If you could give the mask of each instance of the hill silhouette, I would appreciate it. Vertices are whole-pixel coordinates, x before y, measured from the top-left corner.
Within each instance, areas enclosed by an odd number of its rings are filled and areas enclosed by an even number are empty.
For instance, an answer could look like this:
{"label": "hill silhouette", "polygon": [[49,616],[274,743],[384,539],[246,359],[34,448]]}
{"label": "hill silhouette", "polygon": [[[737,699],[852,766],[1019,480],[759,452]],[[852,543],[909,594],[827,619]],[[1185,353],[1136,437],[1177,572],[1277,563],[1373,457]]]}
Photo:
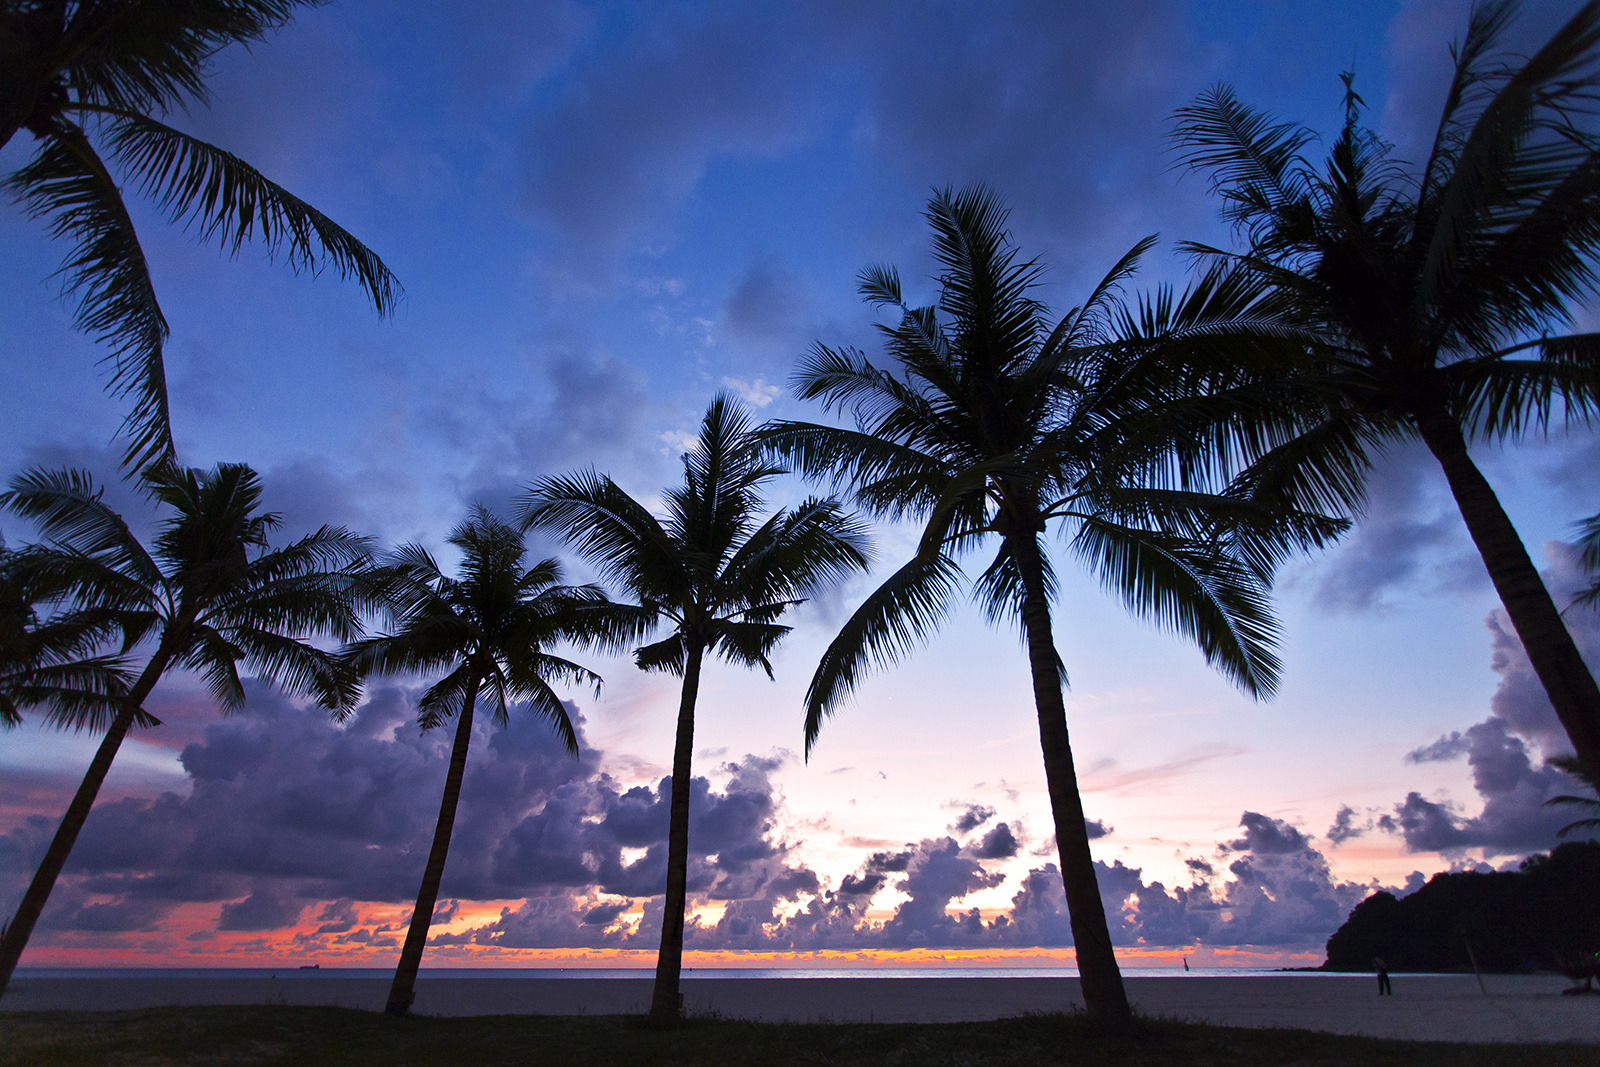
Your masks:
{"label": "hill silhouette", "polygon": [[1440,972],[1472,970],[1468,946],[1483,971],[1563,970],[1600,949],[1600,841],[1564,843],[1552,852],[1528,857],[1517,871],[1440,873],[1417,891],[1401,899],[1383,890],[1362,901],[1328,941],[1324,971],[1370,971],[1375,957],[1383,957],[1391,970]]}

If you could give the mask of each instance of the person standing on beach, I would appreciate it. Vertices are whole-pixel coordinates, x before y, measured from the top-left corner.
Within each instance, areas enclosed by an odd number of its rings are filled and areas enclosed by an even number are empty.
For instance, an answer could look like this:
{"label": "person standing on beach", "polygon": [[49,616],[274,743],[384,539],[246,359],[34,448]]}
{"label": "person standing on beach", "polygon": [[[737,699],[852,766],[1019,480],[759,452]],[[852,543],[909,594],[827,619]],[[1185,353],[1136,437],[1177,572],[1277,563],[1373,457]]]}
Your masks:
{"label": "person standing on beach", "polygon": [[1385,961],[1379,957],[1374,957],[1373,962],[1378,981],[1379,995],[1392,995],[1392,989],[1388,970]]}

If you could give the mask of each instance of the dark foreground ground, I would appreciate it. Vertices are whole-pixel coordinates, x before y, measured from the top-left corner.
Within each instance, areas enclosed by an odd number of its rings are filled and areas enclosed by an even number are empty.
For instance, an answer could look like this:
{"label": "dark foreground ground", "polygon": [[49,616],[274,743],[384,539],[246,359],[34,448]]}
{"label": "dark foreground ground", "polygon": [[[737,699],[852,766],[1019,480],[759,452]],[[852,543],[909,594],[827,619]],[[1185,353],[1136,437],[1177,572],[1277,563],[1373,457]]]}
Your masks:
{"label": "dark foreground ground", "polygon": [[1600,1048],[1575,1045],[1480,1045],[1387,1040],[1278,1029],[1245,1029],[1145,1020],[1134,1037],[1103,1037],[1080,1015],[1037,1015],[1001,1021],[923,1024],[787,1024],[696,1018],[671,1033],[650,1032],[636,1016],[499,1016],[391,1019],[380,1014],[342,1007],[258,1006],[172,1007],[116,1012],[18,1012],[0,1016],[0,1065],[92,1065],[96,1067],[159,1067],[163,1065],[260,1065],[377,1064],[387,1067],[517,1064],[578,1065],[750,1064],[759,1067],[786,1065],[898,1065],[1085,1064],[1089,1065],[1392,1064],[1408,1067],[1600,1065]]}

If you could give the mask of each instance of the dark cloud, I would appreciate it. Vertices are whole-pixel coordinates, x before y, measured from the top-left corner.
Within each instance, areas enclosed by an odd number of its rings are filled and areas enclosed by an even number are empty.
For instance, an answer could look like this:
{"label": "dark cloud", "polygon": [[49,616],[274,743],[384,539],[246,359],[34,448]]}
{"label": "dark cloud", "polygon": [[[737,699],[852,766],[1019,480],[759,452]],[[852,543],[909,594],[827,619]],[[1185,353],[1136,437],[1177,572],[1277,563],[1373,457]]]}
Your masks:
{"label": "dark cloud", "polygon": [[1020,844],[1007,823],[1001,822],[985,834],[978,845],[973,850],[973,854],[979,859],[1006,859],[1016,855],[1020,849]]}
{"label": "dark cloud", "polygon": [[1307,838],[1299,831],[1285,822],[1257,813],[1246,811],[1240,822],[1246,833],[1240,838],[1219,847],[1222,852],[1253,852],[1259,855],[1278,855],[1302,852],[1309,847]]}
{"label": "dark cloud", "polygon": [[[1501,679],[1491,701],[1492,714],[1503,721],[1510,730],[1539,744],[1548,756],[1571,751],[1571,745],[1503,609],[1497,608],[1486,621],[1491,635],[1491,666]],[[1587,583],[1577,549],[1561,542],[1547,542],[1544,547],[1548,565],[1542,577],[1559,607],[1569,604],[1574,594]],[[1565,611],[1563,620],[1591,670],[1600,669],[1600,611],[1574,609]]]}
{"label": "dark cloud", "polygon": [[[1445,803],[1428,800],[1415,791],[1378,823],[1381,828],[1401,835],[1409,852],[1435,852],[1458,857],[1468,849],[1481,849],[1485,855],[1519,855],[1550,848],[1556,843],[1555,832],[1565,823],[1559,812],[1543,806],[1548,798],[1571,788],[1570,778],[1551,767],[1534,764],[1527,743],[1512,734],[1506,721],[1495,716],[1459,734],[1452,734],[1419,751],[1465,753],[1483,806],[1478,814],[1467,818]],[[1434,755],[1427,758],[1450,758]]]}
{"label": "dark cloud", "polygon": [[317,918],[321,924],[314,931],[315,935],[346,933],[353,929],[359,920],[353,901],[347,899],[327,902],[319,912]]}
{"label": "dark cloud", "polygon": [[[365,903],[409,903],[431,838],[450,731],[417,731],[413,690],[379,689],[342,728],[253,684],[244,710],[212,724],[180,756],[192,782],[190,795],[121,799],[97,806],[41,927],[41,937],[159,929],[180,903],[217,905],[217,931],[280,931],[311,915],[295,938],[298,950],[395,946],[400,930],[363,917]],[[1071,944],[1059,874],[1048,864],[1023,876],[1005,913],[987,918],[967,899],[1006,882],[999,863],[1020,853],[1019,834],[981,807],[965,814],[974,829],[989,824],[975,841],[943,837],[874,852],[833,885],[793,858],[774,777],[788,758],[745,756],[692,781],[689,890],[693,903],[721,906],[715,922],[690,922],[685,939],[689,948],[783,950]],[[507,729],[480,732],[471,751],[436,923],[451,923],[464,900],[515,899],[493,922],[434,935],[436,944],[517,947],[650,947],[659,936],[670,782],[624,788],[599,769],[599,753],[569,759],[546,725],[513,712]],[[1239,836],[1219,848],[1228,870],[1221,876],[1203,860],[1190,861],[1195,884],[1170,889],[1118,861],[1096,867],[1117,944],[1312,944],[1327,936],[1366,887],[1337,885],[1304,834],[1280,820],[1245,812]],[[0,876],[16,893],[45,841],[50,821],[37,818],[0,837]],[[892,888],[900,897],[886,920],[868,917],[875,897]],[[1487,765],[1484,781],[1502,781]]]}
{"label": "dark cloud", "polygon": [[792,271],[763,262],[753,265],[727,297],[722,308],[723,319],[733,340],[742,344],[762,346],[775,342],[789,350],[782,354],[790,358],[804,343],[797,332],[807,325],[800,320],[811,301],[802,281]]}
{"label": "dark cloud", "polygon": [[[1500,677],[1487,719],[1462,731],[1453,731],[1406,754],[1407,764],[1454,760],[1465,754],[1482,807],[1474,816],[1447,799],[1429,799],[1415,790],[1375,821],[1376,828],[1401,836],[1410,852],[1438,852],[1460,863],[1468,850],[1480,850],[1484,856],[1514,856],[1548,849],[1556,843],[1555,832],[1565,823],[1556,811],[1542,806],[1550,797],[1573,788],[1570,778],[1537,759],[1540,749],[1544,757],[1572,751],[1568,739],[1503,610],[1497,607],[1485,621],[1491,636],[1491,667]],[[1566,603],[1583,581],[1583,572],[1574,547],[1553,541],[1544,546],[1549,564],[1542,577],[1558,603]],[[1563,617],[1582,654],[1591,664],[1600,663],[1600,613],[1569,609]],[[1329,837],[1337,843],[1346,837],[1338,820]]]}
{"label": "dark cloud", "polygon": [[1317,586],[1317,603],[1325,608],[1355,611],[1383,610],[1388,596],[1411,589],[1435,594],[1455,590],[1480,590],[1487,578],[1468,541],[1456,507],[1442,490],[1443,480],[1432,457],[1420,444],[1401,444],[1380,457],[1367,479],[1367,505],[1355,528],[1328,557]]}
{"label": "dark cloud", "polygon": [[535,119],[526,134],[525,202],[537,220],[561,236],[564,255],[550,265],[560,275],[586,283],[641,241],[667,237],[675,209],[699,182],[713,156],[770,156],[798,144],[816,125],[808,85],[830,61],[829,49],[811,25],[786,25],[788,9],[736,8],[714,18],[667,6],[636,11],[617,45],[574,73],[563,99]]}
{"label": "dark cloud", "polygon": [[965,834],[975,829],[993,817],[996,813],[994,808],[979,804],[970,804],[950,827],[953,831],[959,834]]}
{"label": "dark cloud", "polygon": [[907,871],[914,853],[909,849],[899,852],[878,852],[871,855],[866,865],[867,869],[876,872],[884,872],[895,873]]}
{"label": "dark cloud", "polygon": [[305,902],[288,897],[281,888],[259,890],[240,902],[223,904],[217,929],[221,931],[264,931],[282,929],[295,923],[304,909]]}
{"label": "dark cloud", "polygon": [[[717,165],[769,161],[847,131],[851,147],[880,186],[914,190],[1004,176],[1002,192],[1061,246],[1043,249],[1046,261],[1075,265],[1091,245],[1097,264],[1127,247],[1127,232],[1153,230],[1142,204],[1171,204],[1174,189],[1162,159],[1167,115],[1206,83],[1205,62],[1176,2],[1141,6],[1139,35],[1128,35],[1118,11],[1037,1],[979,9],[944,3],[925,8],[830,3],[803,7],[742,6],[711,17],[669,5],[641,5],[608,49],[572,65],[558,101],[531,119],[525,135],[523,197],[533,220],[557,239],[544,264],[549,276],[579,287],[608,283],[626,255],[672,245],[680,215]],[[1201,189],[1183,190],[1201,215]]]}
{"label": "dark cloud", "polygon": [[[1219,849],[1230,877],[1218,879],[1215,865],[1197,857],[1185,861],[1195,880],[1191,885],[1169,889],[1160,882],[1144,882],[1141,870],[1116,863],[1095,863],[1103,904],[1116,945],[1176,946],[1202,941],[1215,945],[1318,946],[1341,924],[1351,908],[1371,891],[1371,886],[1335,882],[1324,858],[1305,836],[1287,823],[1254,813],[1245,813],[1240,822],[1245,834]],[[1012,901],[1011,912],[993,923],[993,935],[1004,944],[1070,946],[1072,937],[1058,870],[1053,863],[1029,872]]]}
{"label": "dark cloud", "polygon": [[1457,731],[1444,736],[1431,743],[1408,752],[1404,758],[1406,763],[1411,764],[1454,760],[1466,752],[1470,745],[1469,739]]}
{"label": "dark cloud", "polygon": [[1334,822],[1326,833],[1329,843],[1336,847],[1349,840],[1360,836],[1373,828],[1373,820],[1369,817],[1363,825],[1356,822],[1358,816],[1354,809],[1347,805],[1343,805],[1337,811]]}
{"label": "dark cloud", "polygon": [[899,905],[880,933],[883,943],[895,947],[950,944],[981,936],[981,923],[976,925],[966,916],[954,919],[947,913],[951,902],[965,897],[973,892],[998,885],[1003,879],[1002,874],[987,871],[979,862],[967,856],[953,839],[923,841],[915,851],[904,879],[898,887],[911,897]]}
{"label": "dark cloud", "polygon": [[483,504],[500,515],[509,515],[512,502],[535,479],[593,465],[603,470],[636,493],[670,477],[670,468],[658,447],[660,442],[642,431],[654,411],[645,373],[591,343],[580,331],[555,329],[535,342],[530,386],[474,375],[447,384],[428,383],[421,426],[466,458],[466,473],[455,480],[460,500]]}
{"label": "dark cloud", "polygon": [[1113,833],[1115,828],[1106,824],[1103,820],[1085,820],[1085,829],[1089,839],[1094,840],[1105,837]]}

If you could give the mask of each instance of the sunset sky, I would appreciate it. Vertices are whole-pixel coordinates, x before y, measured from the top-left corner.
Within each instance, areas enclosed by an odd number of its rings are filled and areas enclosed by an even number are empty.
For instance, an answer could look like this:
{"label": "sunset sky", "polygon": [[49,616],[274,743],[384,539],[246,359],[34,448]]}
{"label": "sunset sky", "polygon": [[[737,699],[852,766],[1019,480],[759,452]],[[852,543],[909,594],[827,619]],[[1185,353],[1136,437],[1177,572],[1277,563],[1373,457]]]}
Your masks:
{"label": "sunset sky", "polygon": [[[1460,0],[1059,3],[438,3],[337,0],[258,44],[217,57],[211,106],[174,121],[239,155],[346,226],[382,256],[407,289],[396,317],[379,320],[354,284],[296,275],[248,245],[235,259],[193,243],[127,190],[172,333],[165,360],[180,458],[191,466],[243,460],[261,472],[289,537],[326,523],[437,548],[474,501],[502,510],[533,479],[595,465],[643,500],[678,478],[678,457],[713,394],[726,389],[766,417],[819,418],[787,393],[787,377],[812,342],[873,348],[874,313],[854,293],[859,268],[898,264],[914,300],[933,297],[922,208],[932,188],[984,181],[1009,205],[1016,244],[1049,267],[1043,299],[1062,314],[1140,237],[1161,234],[1134,288],[1184,279],[1178,240],[1232,241],[1201,179],[1178,172],[1166,144],[1172,111],[1215,84],[1331,135],[1341,116],[1340,72],[1352,69],[1374,125],[1410,160],[1429,142],[1468,4]],[[1277,589],[1285,676],[1277,699],[1255,704],[1206,668],[1197,650],[1138,621],[1064,560],[1055,636],[1071,680],[1067,711],[1115,938],[1127,963],[1312,964],[1351,907],[1377,886],[1403,889],[1442,869],[1505,864],[1553,846],[1564,815],[1538,806],[1574,785],[1542,761],[1568,749],[1430,458],[1403,447],[1375,471],[1368,517],[1336,549],[1288,566]],[[967,609],[904,665],[875,674],[803,759],[800,696],[825,643],[873,578],[801,608],[772,680],[722,665],[706,671],[697,730],[690,963],[1071,959],[1026,668],[1018,638]],[[445,770],[448,731],[418,733],[414,701],[425,679],[378,679],[346,726],[261,687],[227,719],[190,679],[172,676],[146,705],[165,723],[127,742],[23,959],[23,965],[390,965],[419,880]],[[607,679],[602,698],[573,691],[584,753],[573,761],[535,719],[476,737],[427,966],[650,962],[658,933],[676,680],[580,654]],[[0,364],[9,397],[0,426],[0,473],[67,464],[92,468],[142,529],[142,498],[114,480],[122,413],[52,276],[66,250],[9,201],[0,212]],[[1563,605],[1576,583],[1572,523],[1600,509],[1600,446],[1586,433],[1476,453]],[[10,915],[96,740],[51,733],[32,721],[0,738],[0,912]],[[1542,41],[1576,2],[1529,3],[1512,36],[1525,47]],[[1574,608],[1566,617],[1592,662],[1600,664],[1600,615]],[[886,566],[908,556],[912,532],[880,527],[876,552]],[[0,152],[0,175],[33,150],[25,132]],[[8,515],[0,528],[13,546],[31,533]]]}

